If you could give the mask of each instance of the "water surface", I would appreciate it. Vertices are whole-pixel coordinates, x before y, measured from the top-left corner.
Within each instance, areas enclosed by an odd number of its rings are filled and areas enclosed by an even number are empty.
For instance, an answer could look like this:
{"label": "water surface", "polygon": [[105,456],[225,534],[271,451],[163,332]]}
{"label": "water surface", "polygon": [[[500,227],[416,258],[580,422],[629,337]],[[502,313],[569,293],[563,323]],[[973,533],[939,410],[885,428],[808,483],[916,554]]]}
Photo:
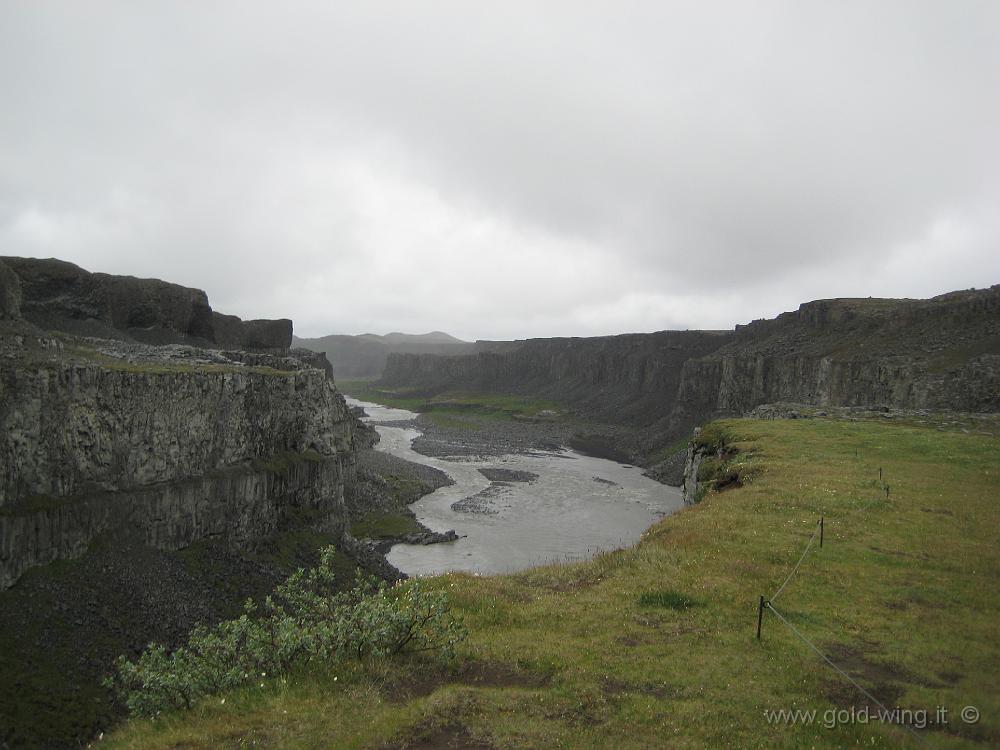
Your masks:
{"label": "water surface", "polygon": [[[454,542],[431,545],[395,545],[387,555],[388,561],[410,576],[451,571],[465,571],[485,574],[516,571],[542,563],[586,559],[601,551],[632,545],[655,520],[682,507],[681,490],[645,478],[640,469],[568,450],[496,457],[427,457],[412,450],[411,443],[420,433],[411,427],[376,425],[381,439],[376,448],[404,459],[441,469],[456,483],[439,489],[410,506],[422,523],[436,531],[454,530],[464,537]],[[477,505],[490,512],[459,512],[451,506],[491,486],[491,482],[477,469],[490,467],[526,471],[539,475],[535,481],[495,486],[490,492],[496,494]],[[348,398],[349,404],[363,406],[372,422],[399,421],[416,418],[416,413]]]}

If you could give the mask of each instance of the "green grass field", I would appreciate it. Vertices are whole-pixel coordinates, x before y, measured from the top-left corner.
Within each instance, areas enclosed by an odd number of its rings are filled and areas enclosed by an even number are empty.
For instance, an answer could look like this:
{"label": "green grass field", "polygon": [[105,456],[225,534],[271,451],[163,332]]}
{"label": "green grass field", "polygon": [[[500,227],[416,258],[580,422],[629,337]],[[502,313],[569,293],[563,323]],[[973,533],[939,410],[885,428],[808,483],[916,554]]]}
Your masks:
{"label": "green grass field", "polygon": [[[128,723],[97,746],[113,748],[444,748],[719,748],[904,747],[979,748],[1000,745],[1000,545],[1000,439],[920,427],[817,419],[789,421],[731,421],[720,424],[750,482],[709,495],[699,504],[658,522],[633,548],[606,553],[587,563],[541,567],[509,576],[446,575],[431,580],[448,591],[471,632],[457,662],[447,667],[422,662],[335,664],[207,700],[190,712]],[[864,707],[866,700],[769,611],[764,616],[762,641],[754,639],[759,595],[771,596],[799,559],[821,515],[825,517],[824,546],[815,543],[774,606],[790,623],[890,708],[925,709],[932,720],[939,705],[948,709],[948,724],[920,731],[921,739],[883,722],[833,724],[836,710]],[[765,710],[818,710],[813,723],[769,725]],[[964,723],[959,714],[966,705],[979,709],[978,723]],[[891,489],[888,499],[878,478],[879,468]]]}

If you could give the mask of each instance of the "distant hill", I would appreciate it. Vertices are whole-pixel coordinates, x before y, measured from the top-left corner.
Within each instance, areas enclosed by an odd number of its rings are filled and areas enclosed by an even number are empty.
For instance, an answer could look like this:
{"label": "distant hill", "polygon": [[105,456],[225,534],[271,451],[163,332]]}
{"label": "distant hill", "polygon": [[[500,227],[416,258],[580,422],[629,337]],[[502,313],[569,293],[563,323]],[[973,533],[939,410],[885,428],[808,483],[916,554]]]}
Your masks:
{"label": "distant hill", "polygon": [[420,345],[431,344],[456,344],[465,345],[469,343],[441,331],[434,331],[424,334],[408,334],[397,332],[392,332],[383,336],[379,336],[372,334],[364,334],[364,336],[369,337],[373,339],[380,340],[390,345],[401,345],[416,344]]}
{"label": "distant hill", "polygon": [[476,344],[464,341],[441,331],[434,331],[423,334],[409,334],[396,332],[380,335],[368,333],[359,335],[332,335],[316,338],[293,338],[293,346],[301,347],[326,354],[333,367],[334,377],[349,379],[377,379],[382,375],[388,356],[392,353],[457,355],[476,352]]}

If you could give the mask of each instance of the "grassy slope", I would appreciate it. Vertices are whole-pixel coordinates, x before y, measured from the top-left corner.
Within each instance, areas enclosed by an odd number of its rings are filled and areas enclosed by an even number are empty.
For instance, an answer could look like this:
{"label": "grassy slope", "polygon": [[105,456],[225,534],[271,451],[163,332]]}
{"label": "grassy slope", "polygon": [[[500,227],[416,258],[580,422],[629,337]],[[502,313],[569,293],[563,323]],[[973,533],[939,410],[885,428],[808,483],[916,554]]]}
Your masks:
{"label": "grassy slope", "polygon": [[[412,735],[429,737],[412,747],[443,747],[444,740],[479,738],[489,747],[585,748],[918,746],[902,729],[881,725],[772,727],[764,721],[763,709],[843,707],[863,701],[769,613],[762,642],[754,641],[757,597],[774,591],[797,560],[820,514],[826,515],[826,545],[812,550],[775,606],[891,706],[951,709],[949,731],[927,733],[933,747],[979,747],[1000,744],[1000,662],[996,618],[1000,605],[1000,554],[995,536],[1000,524],[1000,438],[875,423],[810,420],[724,423],[758,473],[748,486],[715,494],[654,526],[635,548],[604,554],[589,563],[545,567],[502,577],[442,576],[435,583],[449,588],[471,631],[465,654],[479,665],[451,678],[432,679],[417,665],[332,668],[328,673],[294,677],[208,701],[190,713],[126,725],[104,747],[374,747]],[[965,726],[956,715],[967,704],[981,709],[981,723]],[[893,489],[887,501],[877,482],[880,466]]]}

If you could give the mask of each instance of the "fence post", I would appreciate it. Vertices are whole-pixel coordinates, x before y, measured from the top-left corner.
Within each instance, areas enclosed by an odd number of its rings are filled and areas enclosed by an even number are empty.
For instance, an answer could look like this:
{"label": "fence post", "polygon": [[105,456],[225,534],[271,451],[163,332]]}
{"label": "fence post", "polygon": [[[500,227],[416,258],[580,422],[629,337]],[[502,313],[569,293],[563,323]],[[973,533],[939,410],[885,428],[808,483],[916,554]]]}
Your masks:
{"label": "fence post", "polygon": [[887,483],[885,486],[885,495],[886,499],[888,499],[890,494],[890,487]]}
{"label": "fence post", "polygon": [[756,636],[757,640],[761,640],[761,633],[762,621],[763,613],[765,605],[765,600],[762,594],[759,598],[758,615],[757,629]]}
{"label": "fence post", "polygon": [[881,483],[883,479],[883,471],[881,467],[879,469],[879,482]]}
{"label": "fence post", "polygon": [[825,517],[821,516],[820,525],[820,547],[823,548],[824,536],[824,518]]}

